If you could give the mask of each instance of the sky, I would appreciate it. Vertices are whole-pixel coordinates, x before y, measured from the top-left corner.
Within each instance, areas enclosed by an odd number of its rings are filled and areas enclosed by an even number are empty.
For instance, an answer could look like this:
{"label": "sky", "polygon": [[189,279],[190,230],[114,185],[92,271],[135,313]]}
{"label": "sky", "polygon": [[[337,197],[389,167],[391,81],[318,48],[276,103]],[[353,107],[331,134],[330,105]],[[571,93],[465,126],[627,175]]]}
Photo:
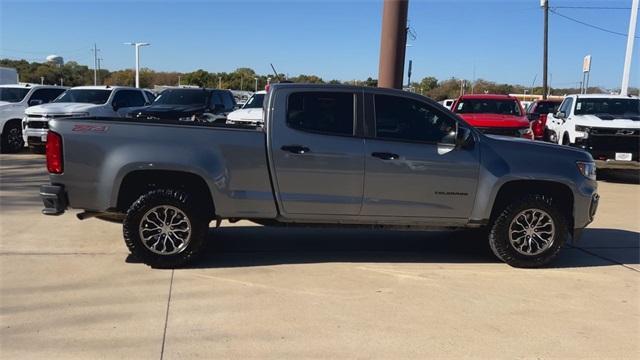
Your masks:
{"label": "sky", "polygon": [[[53,54],[93,67],[93,56],[90,49],[96,42],[103,67],[110,70],[133,68],[135,59],[133,48],[122,43],[131,41],[148,42],[152,45],[141,49],[141,66],[160,71],[231,71],[240,67],[249,67],[262,74],[271,73],[270,62],[279,72],[294,76],[300,74],[315,74],[326,80],[345,80],[377,78],[383,0],[355,1],[177,1],[144,0],[130,1],[113,0],[109,1],[0,0],[0,57],[42,62],[46,55]],[[405,59],[413,61],[412,80],[417,81],[426,76],[434,76],[441,80],[453,77],[470,79],[479,78],[504,83],[540,86],[542,81],[542,45],[543,13],[538,0],[410,0],[408,19],[416,39],[409,39]],[[589,53],[593,57],[589,84],[612,88],[620,88],[627,37],[584,26],[550,12],[549,17],[549,78],[552,87],[577,87],[582,75],[582,58]],[[549,0],[550,7],[560,14],[615,32],[627,34],[632,0]],[[630,86],[640,87],[640,37],[636,41]],[[566,7],[612,7],[624,9],[587,9]]]}

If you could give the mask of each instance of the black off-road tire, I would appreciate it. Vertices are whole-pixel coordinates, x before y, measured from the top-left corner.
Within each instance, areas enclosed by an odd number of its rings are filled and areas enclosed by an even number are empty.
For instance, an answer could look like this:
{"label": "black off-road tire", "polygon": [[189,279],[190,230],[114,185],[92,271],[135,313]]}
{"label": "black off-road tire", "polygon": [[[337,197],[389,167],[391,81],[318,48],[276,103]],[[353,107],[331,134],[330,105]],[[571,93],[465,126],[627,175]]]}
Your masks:
{"label": "black off-road tire", "polygon": [[[538,195],[529,195],[519,199],[504,207],[496,217],[491,226],[489,234],[489,244],[496,257],[502,261],[514,267],[523,268],[533,268],[545,266],[551,262],[558,254],[567,239],[569,234],[568,223],[566,216],[555,206],[552,198],[548,196]],[[536,255],[524,255],[517,251],[511,243],[509,239],[509,226],[516,215],[527,209],[537,209],[542,210],[548,214],[552,218],[555,228],[555,232],[552,245],[541,253]]]}
{"label": "black off-road tire", "polygon": [[[207,235],[209,219],[203,214],[201,208],[192,196],[183,191],[168,189],[157,189],[148,192],[139,197],[129,208],[123,222],[123,234],[125,243],[133,255],[144,263],[154,268],[174,268],[183,266],[193,261],[202,253]],[[186,247],[181,251],[175,254],[163,255],[152,252],[142,243],[139,228],[145,214],[155,207],[163,205],[173,206],[184,212],[191,224],[191,237]]]}
{"label": "black off-road tire", "polygon": [[3,153],[16,153],[20,151],[24,146],[24,141],[22,135],[22,129],[20,121],[13,120],[6,123],[2,132],[0,148],[1,148]]}

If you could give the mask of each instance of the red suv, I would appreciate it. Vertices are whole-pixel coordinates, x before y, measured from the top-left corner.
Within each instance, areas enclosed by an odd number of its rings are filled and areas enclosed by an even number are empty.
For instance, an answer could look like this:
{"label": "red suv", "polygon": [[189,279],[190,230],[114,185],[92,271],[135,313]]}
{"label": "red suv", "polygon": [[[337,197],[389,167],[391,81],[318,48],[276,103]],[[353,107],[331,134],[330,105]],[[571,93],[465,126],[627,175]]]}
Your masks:
{"label": "red suv", "polygon": [[527,112],[528,117],[531,121],[531,127],[535,140],[546,140],[545,132],[547,117],[548,113],[556,113],[562,101],[560,100],[538,100],[530,105]]}
{"label": "red suv", "polygon": [[471,95],[464,95],[457,99],[453,105],[451,110],[457,114],[470,124],[484,133],[489,134],[510,136],[532,138],[530,123],[518,99],[507,95],[481,94],[473,94]]}

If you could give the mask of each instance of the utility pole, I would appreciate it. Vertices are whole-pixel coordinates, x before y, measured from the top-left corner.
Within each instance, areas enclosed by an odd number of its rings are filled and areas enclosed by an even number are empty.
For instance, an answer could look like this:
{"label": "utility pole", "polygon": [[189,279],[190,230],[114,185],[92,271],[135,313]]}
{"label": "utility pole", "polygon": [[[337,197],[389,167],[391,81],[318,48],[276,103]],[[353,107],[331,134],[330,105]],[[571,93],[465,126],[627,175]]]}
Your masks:
{"label": "utility pole", "polygon": [[181,77],[182,76],[178,75],[178,86],[181,86]]}
{"label": "utility pole", "polygon": [[621,95],[628,95],[629,80],[631,67],[632,57],[636,27],[639,3],[639,0],[633,0],[632,3],[631,14],[627,42],[626,51],[621,89]]}
{"label": "utility pole", "polygon": [[408,87],[410,91],[411,89],[411,84],[412,66],[412,60],[409,60],[408,73]]}
{"label": "utility pole", "polygon": [[151,44],[147,43],[142,43],[128,42],[123,44],[128,45],[130,45],[135,47],[135,87],[138,88],[140,87],[139,80],[139,74],[140,70],[139,61],[139,48],[143,46],[148,46]]}
{"label": "utility pole", "polygon": [[97,61],[98,78],[98,82],[102,83],[101,82],[101,78],[100,80],[99,75],[100,77],[101,62],[103,60],[102,58],[98,58]]}
{"label": "utility pole", "polygon": [[218,84],[218,89],[221,89],[222,88],[221,83],[221,77],[218,77],[218,81],[219,79]]}
{"label": "utility pole", "polygon": [[382,26],[380,57],[379,64],[378,87],[401,89],[403,84],[404,64],[406,47],[407,29],[408,0],[384,0]]}
{"label": "utility pole", "polygon": [[543,89],[543,99],[547,99],[548,87],[547,79],[548,65],[548,0],[541,0],[541,5],[543,9],[544,15],[544,24],[543,47],[543,85],[542,83]]}
{"label": "utility pole", "polygon": [[94,86],[97,85],[97,70],[99,65],[98,64],[98,51],[100,51],[100,49],[98,49],[96,44],[94,42],[94,47],[90,50],[93,52],[94,58]]}

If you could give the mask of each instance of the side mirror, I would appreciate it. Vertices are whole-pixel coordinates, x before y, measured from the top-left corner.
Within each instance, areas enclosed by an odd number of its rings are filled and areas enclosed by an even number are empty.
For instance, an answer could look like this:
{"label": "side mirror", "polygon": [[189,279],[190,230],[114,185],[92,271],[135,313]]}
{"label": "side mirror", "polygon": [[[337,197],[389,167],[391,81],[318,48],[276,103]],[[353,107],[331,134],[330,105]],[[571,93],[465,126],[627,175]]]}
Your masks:
{"label": "side mirror", "polygon": [[469,128],[462,126],[458,126],[458,128],[456,136],[456,146],[463,149],[470,148],[473,146],[473,141],[474,143],[472,132]]}
{"label": "side mirror", "polygon": [[527,117],[530,122],[533,121],[538,120],[540,118],[540,114],[534,113],[529,113],[528,112]]}
{"label": "side mirror", "polygon": [[558,111],[555,115],[556,118],[564,119],[566,116],[565,112],[561,111]]}
{"label": "side mirror", "polygon": [[39,99],[32,99],[28,101],[28,105],[30,106],[34,106],[43,104],[44,102],[43,100]]}

